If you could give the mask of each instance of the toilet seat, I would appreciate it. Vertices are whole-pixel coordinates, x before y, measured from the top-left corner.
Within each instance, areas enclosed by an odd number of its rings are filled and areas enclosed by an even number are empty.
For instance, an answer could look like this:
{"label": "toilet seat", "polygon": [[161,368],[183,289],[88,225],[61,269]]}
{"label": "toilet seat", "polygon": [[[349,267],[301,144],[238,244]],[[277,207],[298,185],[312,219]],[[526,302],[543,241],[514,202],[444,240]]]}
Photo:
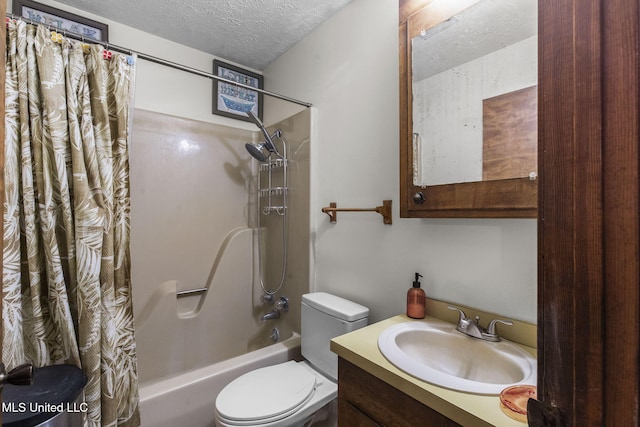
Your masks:
{"label": "toilet seat", "polygon": [[312,398],[317,385],[316,377],[309,369],[294,361],[279,364],[258,369],[247,373],[237,378],[230,383],[221,391],[216,400],[216,409],[220,417],[231,424],[239,426],[268,423],[285,418],[296,412]]}

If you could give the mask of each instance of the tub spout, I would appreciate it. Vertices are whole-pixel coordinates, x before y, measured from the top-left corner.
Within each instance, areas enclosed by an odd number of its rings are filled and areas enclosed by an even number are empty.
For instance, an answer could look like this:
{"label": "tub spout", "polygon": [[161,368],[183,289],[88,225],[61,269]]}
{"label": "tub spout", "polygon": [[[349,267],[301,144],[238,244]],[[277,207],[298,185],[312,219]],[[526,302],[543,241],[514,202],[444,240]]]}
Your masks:
{"label": "tub spout", "polygon": [[263,315],[262,317],[262,321],[274,319],[279,319],[280,317],[280,310],[276,309],[274,309],[269,312]]}
{"label": "tub spout", "polygon": [[280,297],[280,299],[275,303],[276,307],[272,310],[262,316],[262,321],[274,319],[280,319],[280,312],[283,311],[288,312],[289,305],[287,297]]}

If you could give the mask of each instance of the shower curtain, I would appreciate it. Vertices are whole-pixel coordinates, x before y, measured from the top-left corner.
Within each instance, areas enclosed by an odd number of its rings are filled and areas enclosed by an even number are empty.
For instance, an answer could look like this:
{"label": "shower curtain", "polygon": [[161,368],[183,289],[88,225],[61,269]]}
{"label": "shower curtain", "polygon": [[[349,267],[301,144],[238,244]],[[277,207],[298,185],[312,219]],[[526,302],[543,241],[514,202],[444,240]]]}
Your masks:
{"label": "shower curtain", "polygon": [[129,115],[134,76],[133,57],[106,51],[102,46],[71,40],[42,26],[36,26],[20,21],[8,21],[7,31],[4,238],[3,307],[3,360],[9,368],[27,361],[39,366],[69,362],[81,367],[88,379],[84,392],[87,405],[86,426],[139,426],[137,374],[130,278],[129,227],[130,204],[128,157]]}

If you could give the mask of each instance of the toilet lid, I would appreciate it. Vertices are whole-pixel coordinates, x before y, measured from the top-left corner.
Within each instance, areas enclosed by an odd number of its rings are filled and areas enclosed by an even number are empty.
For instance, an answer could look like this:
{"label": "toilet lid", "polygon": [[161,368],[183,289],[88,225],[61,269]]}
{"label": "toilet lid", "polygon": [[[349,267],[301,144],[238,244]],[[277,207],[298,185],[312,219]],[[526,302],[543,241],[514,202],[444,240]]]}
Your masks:
{"label": "toilet lid", "polygon": [[254,370],[237,378],[230,383],[221,391],[216,400],[216,408],[220,416],[226,419],[239,422],[258,421],[267,419],[271,421],[288,416],[289,414],[298,410],[312,395],[316,386],[316,377],[307,369],[294,361],[284,363]]}

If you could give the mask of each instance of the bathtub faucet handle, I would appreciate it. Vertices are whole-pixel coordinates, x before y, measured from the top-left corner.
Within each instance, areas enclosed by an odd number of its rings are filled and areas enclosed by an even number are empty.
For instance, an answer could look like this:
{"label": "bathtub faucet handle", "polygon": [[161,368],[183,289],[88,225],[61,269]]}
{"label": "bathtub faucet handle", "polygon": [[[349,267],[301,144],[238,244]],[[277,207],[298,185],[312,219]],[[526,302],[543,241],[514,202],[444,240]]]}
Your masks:
{"label": "bathtub faucet handle", "polygon": [[270,294],[266,293],[262,295],[261,295],[260,299],[263,304],[268,304],[273,305],[275,301],[275,296],[274,294]]}
{"label": "bathtub faucet handle", "polygon": [[286,297],[282,296],[276,303],[276,309],[280,311],[288,312],[289,308],[289,301],[288,297]]}

